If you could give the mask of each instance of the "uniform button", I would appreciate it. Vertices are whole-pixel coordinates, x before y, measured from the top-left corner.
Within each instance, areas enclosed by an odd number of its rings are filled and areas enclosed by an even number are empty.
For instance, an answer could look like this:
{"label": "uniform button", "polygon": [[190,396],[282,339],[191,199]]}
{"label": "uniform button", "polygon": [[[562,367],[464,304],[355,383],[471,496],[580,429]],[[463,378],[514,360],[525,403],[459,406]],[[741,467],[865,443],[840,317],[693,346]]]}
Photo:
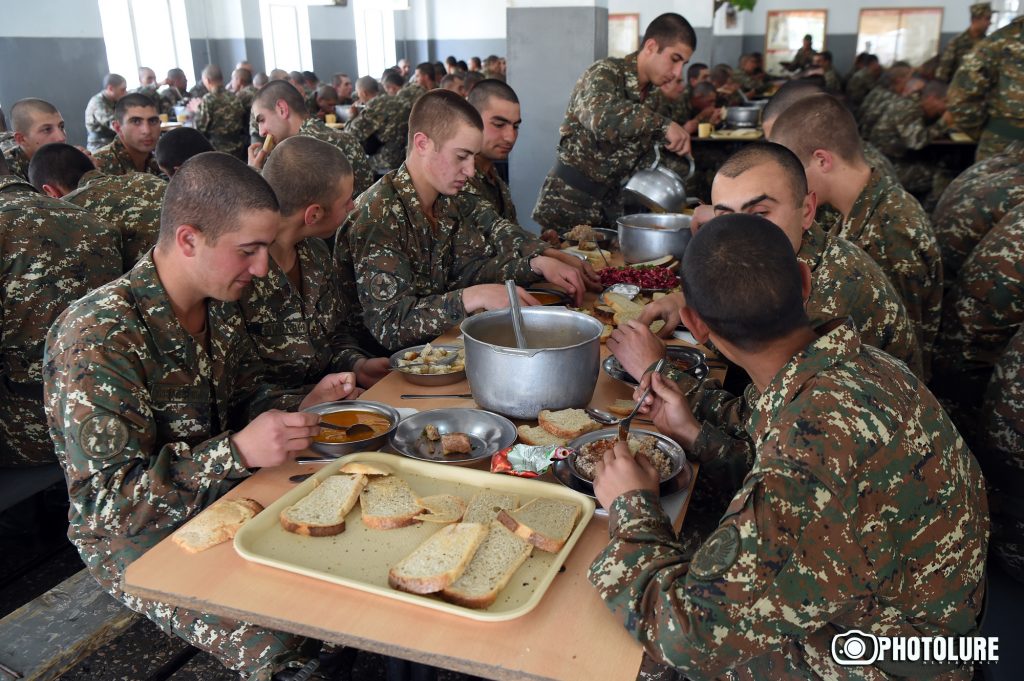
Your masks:
{"label": "uniform button", "polygon": [[223,465],[218,463],[214,465],[213,470],[216,474],[220,474],[223,473],[224,469]]}

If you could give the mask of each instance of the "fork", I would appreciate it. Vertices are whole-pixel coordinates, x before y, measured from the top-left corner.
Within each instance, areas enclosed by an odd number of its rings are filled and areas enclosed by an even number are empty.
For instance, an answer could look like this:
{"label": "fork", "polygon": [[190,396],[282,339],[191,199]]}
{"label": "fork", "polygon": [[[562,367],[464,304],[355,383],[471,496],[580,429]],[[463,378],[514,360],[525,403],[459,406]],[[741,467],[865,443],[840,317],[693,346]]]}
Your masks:
{"label": "fork", "polygon": [[[624,442],[628,442],[628,434],[632,419],[635,417],[645,400],[652,390],[653,382],[653,377],[648,386],[642,394],[630,414],[621,420],[618,424],[617,440]],[[655,364],[650,373],[660,373],[667,360],[663,357]]]}

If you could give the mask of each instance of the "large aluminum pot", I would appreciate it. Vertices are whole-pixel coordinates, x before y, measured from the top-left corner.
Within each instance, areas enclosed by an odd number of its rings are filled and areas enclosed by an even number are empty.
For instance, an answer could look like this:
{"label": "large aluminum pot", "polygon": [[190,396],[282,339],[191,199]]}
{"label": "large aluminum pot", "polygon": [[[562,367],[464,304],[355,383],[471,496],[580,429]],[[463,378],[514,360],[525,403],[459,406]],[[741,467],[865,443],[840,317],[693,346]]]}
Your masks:
{"label": "large aluminum pot", "polygon": [[746,105],[744,106],[732,106],[727,108],[726,115],[726,121],[727,125],[737,128],[755,128],[759,125],[762,107],[755,105]]}
{"label": "large aluminum pot", "polygon": [[676,172],[660,163],[661,158],[660,147],[654,146],[655,160],[649,168],[639,170],[632,176],[623,188],[623,195],[656,212],[679,212],[687,206],[687,195],[684,181],[695,173],[695,162],[692,156],[686,156],[689,163],[689,171],[685,178],[680,178]]}
{"label": "large aluminum pot", "polygon": [[541,410],[585,407],[591,400],[597,381],[600,363],[600,339],[604,324],[593,317],[563,308],[545,307],[529,307],[522,310],[528,349],[517,349],[509,310],[488,311],[468,318],[461,325],[466,351],[466,371],[475,402],[482,408],[515,418],[535,419]]}
{"label": "large aluminum pot", "polygon": [[671,255],[681,261],[691,237],[690,225],[691,217],[687,215],[663,213],[659,214],[651,213],[622,216],[617,220],[620,248],[625,262],[630,264],[644,262]]}

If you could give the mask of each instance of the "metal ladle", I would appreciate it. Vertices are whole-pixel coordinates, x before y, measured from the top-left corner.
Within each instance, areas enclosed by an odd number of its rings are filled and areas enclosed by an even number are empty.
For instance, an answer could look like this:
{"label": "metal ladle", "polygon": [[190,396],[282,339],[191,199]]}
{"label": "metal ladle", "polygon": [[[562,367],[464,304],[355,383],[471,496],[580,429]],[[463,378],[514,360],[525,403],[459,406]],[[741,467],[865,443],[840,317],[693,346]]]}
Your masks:
{"label": "metal ladle", "polygon": [[510,279],[505,282],[508,294],[513,327],[518,349],[527,349],[527,345],[526,341],[522,315],[516,284],[514,280]]}
{"label": "metal ladle", "polygon": [[374,431],[372,427],[362,423],[358,423],[347,426],[334,425],[321,419],[318,423],[319,427],[331,430],[342,431],[350,438],[357,437],[364,439],[369,436],[373,435]]}

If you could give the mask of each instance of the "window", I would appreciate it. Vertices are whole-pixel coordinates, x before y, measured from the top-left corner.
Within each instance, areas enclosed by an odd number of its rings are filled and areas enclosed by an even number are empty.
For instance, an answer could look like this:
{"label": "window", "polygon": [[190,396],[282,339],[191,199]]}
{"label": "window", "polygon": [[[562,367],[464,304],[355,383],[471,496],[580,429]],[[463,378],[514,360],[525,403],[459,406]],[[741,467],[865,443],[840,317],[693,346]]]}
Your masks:
{"label": "window", "polygon": [[312,50],[309,31],[308,2],[301,0],[261,0],[260,9],[265,61],[268,69],[279,68],[288,71],[313,70]]}
{"label": "window", "polygon": [[776,74],[787,73],[781,63],[791,61],[802,46],[804,35],[811,35],[813,50],[825,50],[827,17],[827,10],[793,10],[791,11],[768,11],[767,18],[765,56],[765,70]]}
{"label": "window", "polygon": [[159,81],[170,68],[181,68],[188,74],[194,73],[191,49],[184,4],[184,0],[98,0],[109,71],[126,77],[130,89],[136,86],[138,68],[144,65],[155,70]]}
{"label": "window", "polygon": [[386,68],[395,64],[397,60],[396,49],[394,8],[403,6],[401,0],[386,2],[378,0],[356,0],[354,5],[358,71],[360,75],[373,75],[377,77]]}
{"label": "window", "polygon": [[896,61],[906,61],[913,66],[918,66],[939,53],[943,10],[939,8],[902,8],[898,9],[861,9],[858,30],[857,53],[868,52],[876,55],[885,67]]}

